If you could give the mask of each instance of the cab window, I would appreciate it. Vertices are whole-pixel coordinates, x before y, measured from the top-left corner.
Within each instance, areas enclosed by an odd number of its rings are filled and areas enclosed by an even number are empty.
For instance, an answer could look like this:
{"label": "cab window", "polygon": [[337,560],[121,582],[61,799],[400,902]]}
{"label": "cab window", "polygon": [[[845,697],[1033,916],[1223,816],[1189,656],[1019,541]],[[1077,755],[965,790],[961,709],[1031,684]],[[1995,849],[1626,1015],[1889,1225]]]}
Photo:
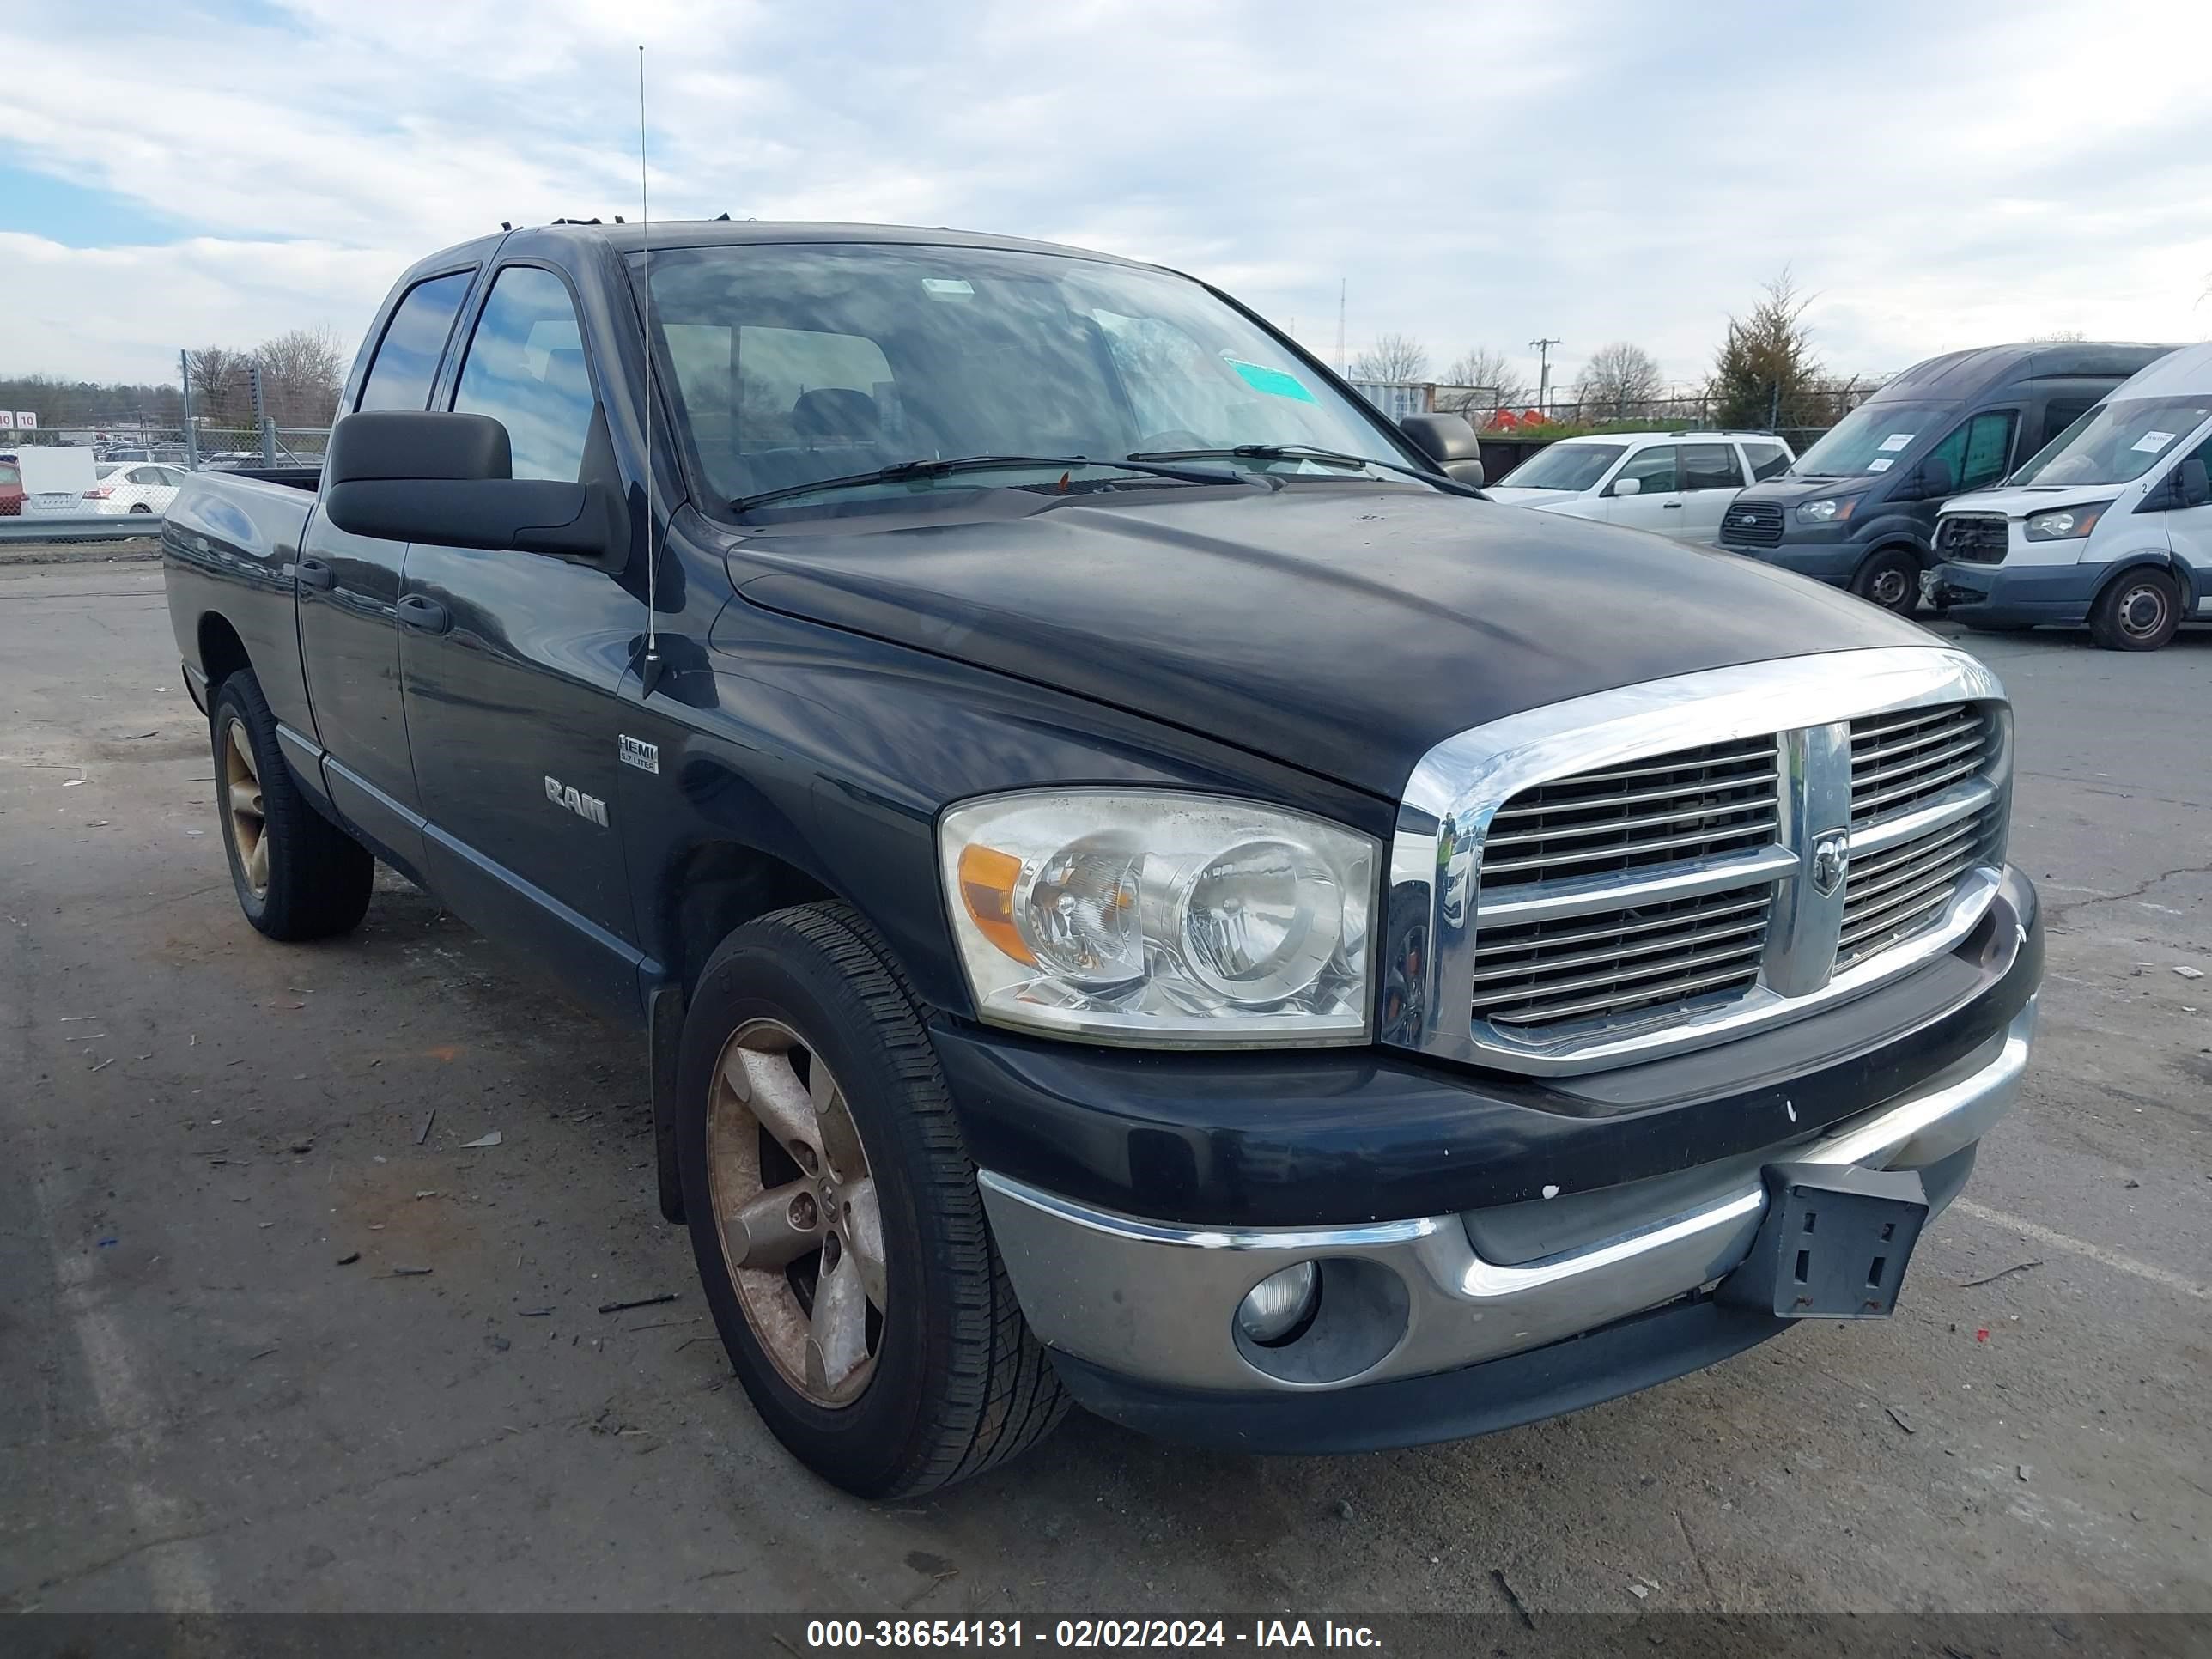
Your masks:
{"label": "cab window", "polygon": [[1639,494],[1646,495],[1660,493],[1673,493],[1678,489],[1677,446],[1662,445],[1639,451],[1623,465],[1612,489],[1617,495],[1619,482],[1635,477],[1639,483]]}
{"label": "cab window", "polygon": [[501,421],[509,434],[514,478],[578,482],[595,405],[574,304],[562,278],[542,268],[517,265],[501,270],[476,324],[453,404],[454,411],[483,414]]}
{"label": "cab window", "polygon": [[1979,413],[1946,437],[1929,453],[1929,460],[1946,462],[1954,477],[1953,493],[1962,493],[1993,484],[2006,474],[2017,416],[2016,411],[2004,410]]}
{"label": "cab window", "polygon": [[1727,444],[1688,444],[1680,447],[1680,489],[1685,491],[1741,488],[1745,482],[1733,447]]}
{"label": "cab window", "polygon": [[474,272],[464,271],[425,280],[409,289],[393,313],[368,374],[356,408],[363,410],[424,410],[452,326],[468,291]]}

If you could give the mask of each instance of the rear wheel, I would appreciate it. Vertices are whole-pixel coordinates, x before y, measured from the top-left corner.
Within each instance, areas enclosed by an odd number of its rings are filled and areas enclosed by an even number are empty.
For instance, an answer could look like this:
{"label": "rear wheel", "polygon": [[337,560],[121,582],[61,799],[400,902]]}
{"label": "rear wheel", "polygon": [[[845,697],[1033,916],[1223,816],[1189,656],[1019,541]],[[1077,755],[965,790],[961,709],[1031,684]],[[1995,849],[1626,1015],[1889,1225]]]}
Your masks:
{"label": "rear wheel", "polygon": [[366,910],[373,887],[374,860],[367,850],[315,811],[290,775],[278,746],[276,721],[251,671],[239,670],[223,681],[210,702],[210,727],[223,839],[240,908],[257,930],[275,939],[301,941],[345,933],[358,924]]}
{"label": "rear wheel", "polygon": [[2092,637],[2099,646],[2110,650],[2150,651],[2162,647],[2173,635],[2179,626],[2181,599],[2179,586],[2170,574],[2154,566],[2129,570],[2107,585],[2093,606],[2089,619]]}
{"label": "rear wheel", "polygon": [[1917,609],[1920,564],[1915,554],[1908,548],[1891,547],[1876,550],[1861,565],[1851,583],[1852,592],[1896,614],[1910,616]]}
{"label": "rear wheel", "polygon": [[131,514],[150,514],[152,510],[149,504],[142,502],[131,505],[128,510]]}
{"label": "rear wheel", "polygon": [[686,1014],[678,1077],[678,1147],[685,1214],[706,1297],[735,1371],[770,1431],[802,1462],[830,1481],[866,1498],[918,1492],[973,1477],[1035,1443],[1059,1419],[1067,1403],[1048,1358],[1024,1322],[989,1235],[975,1180],[930,1042],[909,991],[865,923],[848,908],[824,902],[775,912],[732,933],[706,965]]}

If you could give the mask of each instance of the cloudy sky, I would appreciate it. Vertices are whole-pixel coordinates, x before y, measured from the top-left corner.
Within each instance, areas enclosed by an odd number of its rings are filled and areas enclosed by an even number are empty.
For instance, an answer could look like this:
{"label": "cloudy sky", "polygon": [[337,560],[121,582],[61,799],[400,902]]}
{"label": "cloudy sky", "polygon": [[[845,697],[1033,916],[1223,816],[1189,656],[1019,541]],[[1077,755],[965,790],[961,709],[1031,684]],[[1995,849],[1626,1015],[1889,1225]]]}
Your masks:
{"label": "cloudy sky", "polygon": [[1416,335],[1442,362],[1475,343],[1528,356],[1526,341],[1553,335],[1565,370],[1607,340],[1643,343],[1672,379],[1701,377],[1727,318],[1785,263],[1810,292],[1820,350],[1837,369],[1892,370],[1937,350],[2071,330],[2097,339],[2182,340],[2212,337],[2212,7],[2203,4],[1606,3],[1449,4],[1401,0],[1051,0],[1051,3],[690,0],[15,1],[1,13],[0,371],[165,379],[181,344],[249,344],[289,326],[327,324],[352,344],[396,271],[434,247],[513,222],[635,211],[637,43],[648,45],[655,216],[844,219],[945,225],[1048,237],[1173,264],[1230,287],[1330,356],[1344,280],[1352,349],[1385,330]]}

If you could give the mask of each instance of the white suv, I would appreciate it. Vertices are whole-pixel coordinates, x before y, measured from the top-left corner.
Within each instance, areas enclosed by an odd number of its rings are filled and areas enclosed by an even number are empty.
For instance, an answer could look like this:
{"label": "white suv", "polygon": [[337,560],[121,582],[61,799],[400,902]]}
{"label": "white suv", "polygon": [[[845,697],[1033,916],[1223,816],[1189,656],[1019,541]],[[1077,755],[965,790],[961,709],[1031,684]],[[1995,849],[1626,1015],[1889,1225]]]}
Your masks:
{"label": "white suv", "polygon": [[1703,542],[1716,541],[1723,514],[1741,488],[1786,471],[1796,457],[1786,441],[1766,434],[1650,432],[1598,434],[1561,440],[1536,453],[1486,492],[1500,502],[1649,530]]}

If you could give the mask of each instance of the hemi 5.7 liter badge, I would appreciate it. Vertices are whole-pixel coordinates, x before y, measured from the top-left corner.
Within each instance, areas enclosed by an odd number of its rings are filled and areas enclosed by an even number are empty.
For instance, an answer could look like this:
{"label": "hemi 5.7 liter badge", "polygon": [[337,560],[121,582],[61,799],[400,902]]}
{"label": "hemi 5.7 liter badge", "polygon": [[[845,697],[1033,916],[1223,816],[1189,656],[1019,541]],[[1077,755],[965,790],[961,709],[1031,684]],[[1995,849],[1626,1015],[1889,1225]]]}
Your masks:
{"label": "hemi 5.7 liter badge", "polygon": [[619,737],[620,759],[623,763],[657,775],[659,771],[658,746],[623,734]]}

